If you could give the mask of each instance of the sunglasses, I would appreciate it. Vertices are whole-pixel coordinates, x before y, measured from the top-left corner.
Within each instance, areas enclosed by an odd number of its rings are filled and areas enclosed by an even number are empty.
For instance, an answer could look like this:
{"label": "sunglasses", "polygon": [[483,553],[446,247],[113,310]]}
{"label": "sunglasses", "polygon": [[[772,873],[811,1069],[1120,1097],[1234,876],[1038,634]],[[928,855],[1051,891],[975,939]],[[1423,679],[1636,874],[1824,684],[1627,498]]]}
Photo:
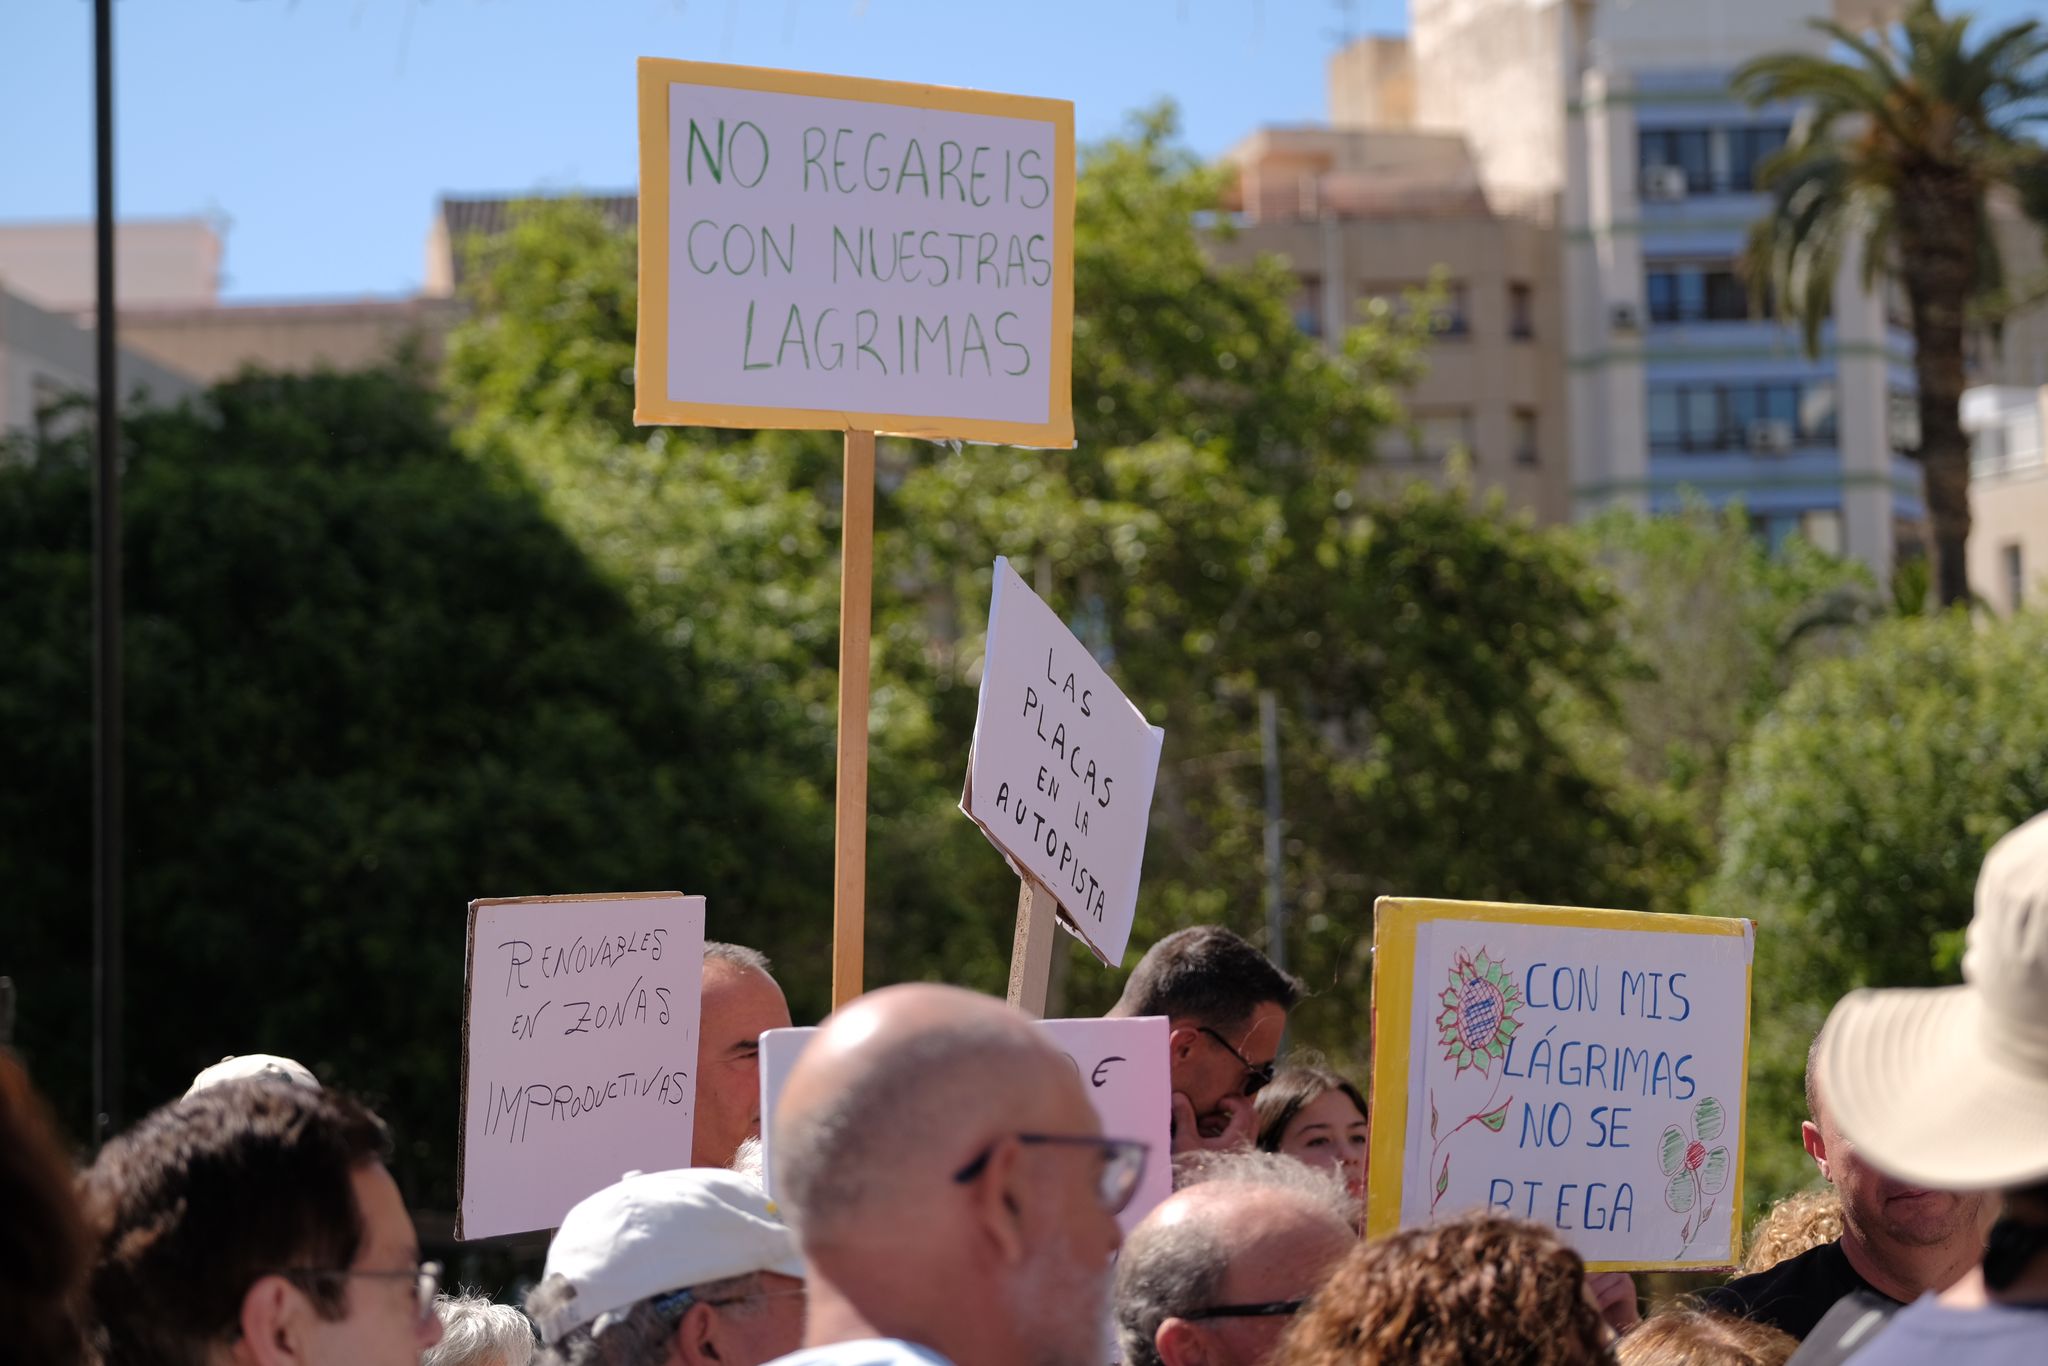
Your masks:
{"label": "sunglasses", "polygon": [[[1010,1136],[1022,1146],[1075,1146],[1096,1148],[1103,1155],[1103,1166],[1098,1178],[1097,1195],[1106,1213],[1121,1213],[1134,1195],[1144,1171],[1149,1147],[1141,1141],[1100,1137],[1020,1133]],[[987,1146],[972,1160],[953,1175],[955,1184],[971,1184],[985,1171],[1001,1138]]]}
{"label": "sunglasses", "polygon": [[1207,1026],[1198,1026],[1199,1032],[1207,1035],[1223,1046],[1247,1071],[1242,1094],[1249,1096],[1254,1095],[1273,1080],[1277,1062],[1258,1064],[1252,1062],[1222,1034]]}
{"label": "sunglasses", "polygon": [[1177,1315],[1181,1319],[1195,1321],[1217,1318],[1236,1317],[1267,1317],[1293,1315],[1307,1303],[1306,1299],[1239,1305],[1223,1305],[1206,1307]]}

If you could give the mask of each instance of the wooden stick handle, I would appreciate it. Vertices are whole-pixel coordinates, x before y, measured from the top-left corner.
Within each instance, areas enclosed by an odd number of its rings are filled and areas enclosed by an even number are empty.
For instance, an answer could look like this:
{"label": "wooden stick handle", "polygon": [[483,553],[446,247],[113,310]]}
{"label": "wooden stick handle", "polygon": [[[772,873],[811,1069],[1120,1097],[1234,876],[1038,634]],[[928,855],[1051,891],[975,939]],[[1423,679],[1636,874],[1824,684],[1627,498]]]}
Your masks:
{"label": "wooden stick handle", "polygon": [[1053,950],[1058,935],[1057,904],[1053,894],[1029,877],[1021,882],[1007,1000],[1013,1005],[1039,1019],[1045,1015]]}
{"label": "wooden stick handle", "polygon": [[875,471],[875,434],[850,430],[845,435],[840,624],[832,997],[835,1010],[863,991],[866,823]]}

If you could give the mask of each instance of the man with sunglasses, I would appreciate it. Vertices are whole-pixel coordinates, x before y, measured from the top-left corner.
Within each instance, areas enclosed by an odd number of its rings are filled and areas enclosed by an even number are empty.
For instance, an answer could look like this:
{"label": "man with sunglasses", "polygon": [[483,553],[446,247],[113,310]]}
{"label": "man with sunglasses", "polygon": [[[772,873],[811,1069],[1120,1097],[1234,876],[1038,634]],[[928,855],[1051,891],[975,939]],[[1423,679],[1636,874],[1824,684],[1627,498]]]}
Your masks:
{"label": "man with sunglasses", "polygon": [[541,1282],[525,1303],[548,1348],[542,1361],[550,1366],[753,1366],[793,1350],[802,1339],[805,1299],[803,1269],[792,1235],[754,1182],[736,1173],[707,1167],[632,1174],[572,1206],[550,1245]]}
{"label": "man with sunglasses", "polygon": [[101,1360],[126,1366],[413,1366],[442,1335],[433,1304],[441,1268],[421,1261],[413,1224],[386,1164],[391,1138],[378,1117],[343,1094],[273,1079],[228,1081],[161,1108],[106,1146],[80,1183],[96,1242],[88,1309]]}
{"label": "man with sunglasses", "polygon": [[792,1070],[773,1122],[774,1188],[804,1251],[811,1301],[805,1349],[781,1360],[784,1366],[1099,1366],[1108,1359],[1107,1271],[1121,1239],[1116,1217],[1136,1189],[1148,1154],[1143,1143],[1105,1136],[1072,1065],[1023,1014],[991,998],[945,986],[918,983],[871,992],[829,1017]]}
{"label": "man with sunglasses", "polygon": [[1302,982],[1277,968],[1247,940],[1220,926],[1196,926],[1170,934],[1154,945],[1134,969],[1110,1018],[1168,1017],[1174,1152],[1235,1150],[1250,1147],[1257,1127],[1251,1097],[1271,1079],[1289,1010],[1301,999]]}
{"label": "man with sunglasses", "polygon": [[1126,1366],[1262,1366],[1273,1354],[1296,1314],[1356,1243],[1353,1207],[1339,1186],[1324,1173],[1280,1154],[1244,1152],[1212,1158],[1199,1168],[1199,1178],[1154,1209],[1132,1233],[1115,1272],[1115,1309],[1119,1343]]}

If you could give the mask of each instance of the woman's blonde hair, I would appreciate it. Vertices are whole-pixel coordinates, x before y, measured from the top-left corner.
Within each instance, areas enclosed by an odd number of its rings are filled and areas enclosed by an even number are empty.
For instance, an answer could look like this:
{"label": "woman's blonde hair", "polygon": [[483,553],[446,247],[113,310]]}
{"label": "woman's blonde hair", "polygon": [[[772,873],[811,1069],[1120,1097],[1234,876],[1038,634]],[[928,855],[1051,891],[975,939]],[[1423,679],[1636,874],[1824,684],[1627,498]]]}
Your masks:
{"label": "woman's blonde hair", "polygon": [[1823,1244],[1839,1239],[1844,1231],[1840,1197],[1832,1186],[1817,1189],[1798,1192],[1777,1202],[1751,1230],[1742,1266],[1744,1274],[1755,1274]]}
{"label": "woman's blonde hair", "polygon": [[1783,1366],[1797,1348],[1798,1341],[1777,1328],[1717,1312],[1688,1309],[1657,1314],[1631,1330],[1617,1345],[1615,1353],[1619,1366]]}

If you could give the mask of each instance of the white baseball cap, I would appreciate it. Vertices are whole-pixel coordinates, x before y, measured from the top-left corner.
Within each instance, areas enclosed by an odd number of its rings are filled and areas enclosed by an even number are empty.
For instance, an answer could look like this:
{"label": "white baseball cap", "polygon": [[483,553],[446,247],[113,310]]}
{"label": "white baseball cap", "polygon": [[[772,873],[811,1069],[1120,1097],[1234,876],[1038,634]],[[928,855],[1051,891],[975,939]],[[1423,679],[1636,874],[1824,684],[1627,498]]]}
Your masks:
{"label": "white baseball cap", "polygon": [[620,1315],[647,1297],[765,1270],[802,1280],[805,1271],[794,1237],[756,1183],[723,1168],[689,1168],[652,1173],[633,1173],[577,1203],[566,1215],[547,1253],[542,1280],[560,1274],[573,1293],[565,1307],[537,1321],[544,1339],[552,1345],[572,1331],[611,1315]]}
{"label": "white baseball cap", "polygon": [[296,1060],[276,1055],[258,1053],[243,1055],[230,1055],[200,1071],[185,1092],[187,1097],[214,1086],[231,1081],[254,1078],[269,1078],[284,1081],[316,1091],[321,1089],[318,1080],[310,1070]]}

